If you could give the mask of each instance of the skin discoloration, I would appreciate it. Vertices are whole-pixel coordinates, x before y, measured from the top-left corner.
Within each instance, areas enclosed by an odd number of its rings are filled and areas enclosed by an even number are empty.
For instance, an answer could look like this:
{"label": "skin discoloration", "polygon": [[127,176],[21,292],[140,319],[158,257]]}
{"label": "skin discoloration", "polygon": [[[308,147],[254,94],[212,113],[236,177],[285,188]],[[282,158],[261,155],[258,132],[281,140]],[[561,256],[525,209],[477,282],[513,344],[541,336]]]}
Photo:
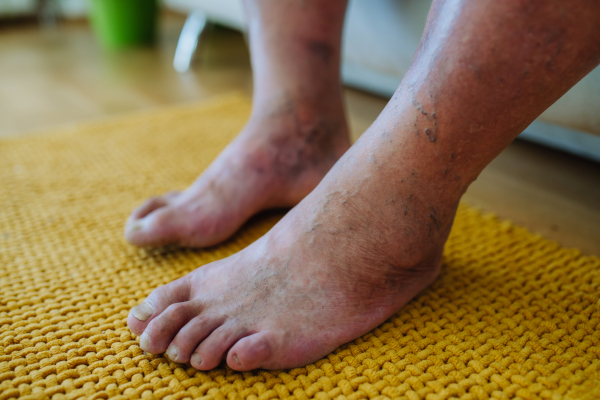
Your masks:
{"label": "skin discoloration", "polygon": [[392,132],[388,131],[389,130],[384,130],[381,134],[382,139],[388,142],[388,144],[392,144],[393,142],[393,137]]}
{"label": "skin discoloration", "polygon": [[[434,143],[437,139],[437,117],[435,111],[427,111],[423,105],[413,97],[412,102],[413,106],[420,112],[415,116],[415,120],[413,124],[413,128],[416,136],[420,135],[419,134],[419,130],[422,129],[430,143]],[[432,93],[429,93],[429,97],[433,99]]]}
{"label": "skin discoloration", "polygon": [[321,41],[315,41],[317,40],[308,42],[308,51],[312,54],[322,62],[326,64],[329,64],[334,54],[334,50],[332,46],[325,42]]}
{"label": "skin discoloration", "polygon": [[[189,189],[175,196],[164,196],[153,209],[157,212],[168,210],[170,216],[169,223],[154,223],[148,228],[134,230],[135,224],[141,225],[145,216],[152,217],[152,211],[142,211],[148,204],[133,212],[126,234],[129,241],[136,244],[146,246],[157,246],[175,243],[181,246],[203,247],[216,244],[230,236],[252,215],[264,209],[294,206],[315,187],[331,167],[350,145],[343,113],[339,115],[315,111],[296,101],[291,94],[286,94],[272,97],[258,115],[254,115],[245,129],[208,168]],[[168,229],[174,233],[167,236],[164,231]]]}
{"label": "skin discoloration", "polygon": [[[300,120],[294,103],[287,103],[269,116],[273,118],[280,118],[288,121],[288,128],[279,135],[274,135],[271,139],[273,150],[269,153],[274,156],[273,161],[265,160],[271,170],[287,177],[299,175],[308,169],[317,168],[328,158],[332,165],[338,157],[329,150],[336,145],[339,137],[337,133],[343,130],[336,121],[328,121],[323,118],[308,123]],[[323,173],[328,172],[324,169]]]}
{"label": "skin discoloration", "polygon": [[385,201],[386,206],[387,205],[392,205],[393,207],[397,201],[399,196],[398,193],[394,193],[394,195],[390,198]]}
{"label": "skin discoloration", "polygon": [[426,136],[427,136],[429,141],[433,143],[434,142],[436,141],[436,136],[435,132],[430,129],[431,128],[426,128],[425,131]]}
{"label": "skin discoloration", "polygon": [[430,206],[430,212],[429,216],[433,221],[435,226],[438,231],[441,229],[441,223],[437,214],[437,212],[435,208]]}

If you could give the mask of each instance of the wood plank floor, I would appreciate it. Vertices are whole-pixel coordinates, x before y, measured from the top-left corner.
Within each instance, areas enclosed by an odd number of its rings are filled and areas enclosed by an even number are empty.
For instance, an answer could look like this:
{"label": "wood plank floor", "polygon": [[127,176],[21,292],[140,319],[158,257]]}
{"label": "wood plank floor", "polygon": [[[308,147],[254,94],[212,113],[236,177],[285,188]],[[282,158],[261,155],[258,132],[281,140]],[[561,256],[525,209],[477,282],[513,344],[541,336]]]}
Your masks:
{"label": "wood plank floor", "polygon": [[[45,31],[35,26],[3,27],[0,31],[0,138],[26,135],[72,123],[174,104],[199,101],[232,91],[241,91],[250,95],[252,88],[250,65],[245,41],[241,34],[221,28],[210,28],[205,35],[192,71],[185,74],[177,74],[171,66],[173,53],[184,19],[180,16],[170,14],[162,17],[159,43],[156,47],[114,52],[106,52],[99,48],[87,24],[83,22],[62,23],[55,31]],[[578,247],[586,254],[600,255],[600,164],[585,160],[536,145],[517,140],[486,168],[464,197],[469,204],[511,220],[567,247]],[[386,103],[385,99],[347,88],[345,96],[353,137],[357,138],[374,120]]]}

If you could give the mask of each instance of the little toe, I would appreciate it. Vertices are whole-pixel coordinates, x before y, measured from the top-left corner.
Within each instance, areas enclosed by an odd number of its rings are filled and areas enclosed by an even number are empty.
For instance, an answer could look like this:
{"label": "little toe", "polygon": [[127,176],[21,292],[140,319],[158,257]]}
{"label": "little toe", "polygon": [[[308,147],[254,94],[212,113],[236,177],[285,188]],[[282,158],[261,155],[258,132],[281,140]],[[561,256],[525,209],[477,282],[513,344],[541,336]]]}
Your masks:
{"label": "little toe", "polygon": [[150,322],[140,337],[140,346],[143,350],[153,354],[157,354],[165,352],[169,345],[180,330],[193,318],[199,313],[199,305],[194,302],[184,302],[182,303],[176,303],[169,306],[159,315]]}
{"label": "little toe", "polygon": [[197,348],[198,344],[211,334],[216,329],[223,324],[223,318],[217,318],[207,314],[203,314],[192,319],[182,328],[179,331],[169,346],[166,353],[172,361],[183,363],[189,362],[191,358],[193,351]]}
{"label": "little toe", "polygon": [[200,370],[209,370],[217,367],[224,357],[228,349],[239,340],[249,334],[246,330],[241,328],[230,321],[218,328],[207,337],[198,347],[191,357],[191,362],[192,366]]}
{"label": "little toe", "polygon": [[247,371],[262,367],[266,365],[273,364],[272,355],[274,354],[273,350],[277,342],[272,332],[264,331],[243,338],[233,345],[229,351],[226,360],[229,367],[238,371]]}
{"label": "little toe", "polygon": [[181,278],[167,284],[159,287],[152,292],[142,303],[132,308],[127,319],[128,326],[132,332],[137,335],[141,335],[152,320],[156,318],[166,309],[172,304],[185,302],[189,300],[190,292],[190,285],[187,275]]}

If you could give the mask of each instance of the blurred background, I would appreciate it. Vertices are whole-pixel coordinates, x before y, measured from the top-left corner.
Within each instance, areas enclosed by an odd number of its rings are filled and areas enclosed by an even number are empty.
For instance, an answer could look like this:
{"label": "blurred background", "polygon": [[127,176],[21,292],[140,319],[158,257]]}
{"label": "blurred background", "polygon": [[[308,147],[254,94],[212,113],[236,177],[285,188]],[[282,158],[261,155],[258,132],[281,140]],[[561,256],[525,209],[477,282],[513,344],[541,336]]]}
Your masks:
{"label": "blurred background", "polygon": [[[72,124],[182,103],[197,103],[228,92],[240,91],[250,96],[252,91],[251,70],[245,35],[245,21],[241,0],[0,0],[0,139],[30,135]],[[465,200],[471,204],[510,219],[566,246],[579,247],[586,254],[600,254],[600,70],[596,69],[547,111],[486,169],[465,195]],[[344,32],[342,76],[346,86],[345,97],[352,134],[355,139],[369,126],[383,108],[409,66],[423,29],[429,2],[421,0],[350,0]]]}

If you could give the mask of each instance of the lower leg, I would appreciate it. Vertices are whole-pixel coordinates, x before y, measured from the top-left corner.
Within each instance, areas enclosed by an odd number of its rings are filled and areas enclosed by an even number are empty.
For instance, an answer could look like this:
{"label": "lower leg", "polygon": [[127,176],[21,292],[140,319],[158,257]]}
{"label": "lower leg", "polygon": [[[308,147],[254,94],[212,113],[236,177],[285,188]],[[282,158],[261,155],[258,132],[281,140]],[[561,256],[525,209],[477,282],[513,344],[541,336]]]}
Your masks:
{"label": "lower leg", "polygon": [[319,0],[308,6],[302,1],[269,2],[262,0],[247,0],[246,5],[255,90],[252,115],[246,126],[235,141],[231,143],[191,187],[181,193],[173,193],[150,200],[132,213],[126,228],[126,236],[131,243],[139,245],[162,245],[172,243],[187,246],[206,246],[213,245],[229,237],[252,215],[264,209],[294,206],[314,188],[331,167],[350,146],[344,113],[339,70],[341,32],[346,1]]}
{"label": "lower leg", "polygon": [[600,62],[600,11],[597,3],[584,1],[442,0],[434,1],[426,31],[412,66],[396,94],[375,123],[338,162],[312,193],[290,212],[266,235],[235,255],[199,269],[155,291],[129,314],[128,323],[133,332],[141,335],[141,347],[153,353],[166,351],[174,361],[187,362],[202,370],[215,368],[224,356],[229,366],[237,370],[294,367],[316,360],[342,344],[376,327],[432,282],[440,268],[441,255],[459,199],[481,170],[539,113]]}
{"label": "lower leg", "polygon": [[254,116],[273,112],[271,104],[281,105],[281,98],[285,101],[284,105],[297,105],[300,118],[305,113],[319,113],[319,119],[331,114],[343,115],[342,90],[340,79],[340,55],[342,26],[346,4],[345,0],[328,1],[324,0],[312,1],[309,6],[305,1],[298,0],[275,2],[264,0],[246,0],[245,5],[249,22],[248,26],[254,82]]}
{"label": "lower leg", "polygon": [[467,185],[473,181],[484,167],[539,115],[600,62],[600,32],[597,28],[600,18],[600,4],[583,0],[569,2],[504,0],[500,1],[438,0],[433,3],[423,37],[410,69],[396,93],[383,112],[375,129],[413,130],[423,152],[420,157],[435,167],[435,172],[454,172]]}

